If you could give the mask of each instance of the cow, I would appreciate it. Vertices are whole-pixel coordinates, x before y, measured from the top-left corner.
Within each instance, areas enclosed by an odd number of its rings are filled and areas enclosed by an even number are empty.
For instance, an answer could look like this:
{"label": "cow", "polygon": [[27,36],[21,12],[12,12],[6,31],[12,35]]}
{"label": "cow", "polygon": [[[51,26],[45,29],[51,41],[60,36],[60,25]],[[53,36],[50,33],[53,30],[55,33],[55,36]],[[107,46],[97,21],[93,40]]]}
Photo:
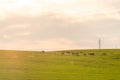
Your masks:
{"label": "cow", "polygon": [[94,56],[96,54],[94,53],[89,53],[90,56]]}
{"label": "cow", "polygon": [[88,54],[85,53],[82,55],[86,56]]}
{"label": "cow", "polygon": [[80,54],[77,52],[72,52],[72,55],[74,55],[78,56]]}
{"label": "cow", "polygon": [[45,51],[41,51],[41,53],[45,53]]}
{"label": "cow", "polygon": [[64,55],[66,53],[63,52],[60,54]]}
{"label": "cow", "polygon": [[62,55],[67,54],[65,55],[70,55],[71,53],[69,51],[68,51],[61,52]]}
{"label": "cow", "polygon": [[108,55],[106,53],[102,53],[102,55]]}

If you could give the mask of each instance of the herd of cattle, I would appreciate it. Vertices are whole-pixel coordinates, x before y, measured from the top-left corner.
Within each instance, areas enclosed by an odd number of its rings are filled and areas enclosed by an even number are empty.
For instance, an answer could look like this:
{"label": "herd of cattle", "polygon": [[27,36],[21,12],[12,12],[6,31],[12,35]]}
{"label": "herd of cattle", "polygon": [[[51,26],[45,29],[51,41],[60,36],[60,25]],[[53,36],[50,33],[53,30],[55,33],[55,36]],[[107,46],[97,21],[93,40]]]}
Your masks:
{"label": "herd of cattle", "polygon": [[[92,56],[99,55],[97,53],[93,52],[81,52],[71,51],[73,52],[69,51],[62,51],[61,53],[60,51],[59,54],[64,55],[73,55],[77,56],[81,55],[88,56],[86,55]],[[100,55],[103,56],[108,54],[104,52],[101,52]],[[45,53],[45,51],[41,51],[41,53]],[[57,54],[58,52],[54,53]]]}
{"label": "herd of cattle", "polygon": [[[60,55],[76,55],[77,56],[82,55],[87,56],[88,55],[93,56],[97,55],[93,52],[86,53],[78,52],[73,52],[65,51],[60,53],[62,54]],[[107,55],[107,53],[101,53],[101,55]]]}

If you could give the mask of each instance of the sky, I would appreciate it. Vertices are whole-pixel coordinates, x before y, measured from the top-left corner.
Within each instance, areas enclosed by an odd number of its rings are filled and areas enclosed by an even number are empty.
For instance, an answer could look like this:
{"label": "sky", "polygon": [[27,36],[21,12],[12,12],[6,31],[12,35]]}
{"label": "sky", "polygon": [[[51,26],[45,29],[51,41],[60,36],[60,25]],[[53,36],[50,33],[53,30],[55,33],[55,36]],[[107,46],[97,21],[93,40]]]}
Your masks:
{"label": "sky", "polygon": [[98,47],[98,40],[100,37],[101,41],[102,48],[120,48],[120,0],[0,0],[0,49],[25,50],[56,50],[77,49],[97,49]]}

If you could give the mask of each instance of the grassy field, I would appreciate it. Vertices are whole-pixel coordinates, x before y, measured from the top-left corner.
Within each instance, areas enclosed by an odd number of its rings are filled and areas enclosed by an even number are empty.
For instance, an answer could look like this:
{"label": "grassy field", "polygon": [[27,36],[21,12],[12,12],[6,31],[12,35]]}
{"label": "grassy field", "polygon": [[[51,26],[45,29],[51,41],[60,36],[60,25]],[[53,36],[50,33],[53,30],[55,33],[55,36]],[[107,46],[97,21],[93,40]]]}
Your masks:
{"label": "grassy field", "polygon": [[[61,52],[66,52],[64,51],[59,51],[49,52],[41,53],[43,52],[25,51],[15,51],[1,50],[0,53],[0,80],[120,80],[120,50],[116,49],[113,50],[111,49],[108,50],[106,49],[102,50],[72,50],[68,51],[71,53],[73,52],[77,52],[80,54],[78,55],[67,54],[61,55]],[[96,55],[89,55],[89,53],[93,53]],[[105,55],[102,54],[105,53]],[[85,54],[87,55],[84,55]]]}

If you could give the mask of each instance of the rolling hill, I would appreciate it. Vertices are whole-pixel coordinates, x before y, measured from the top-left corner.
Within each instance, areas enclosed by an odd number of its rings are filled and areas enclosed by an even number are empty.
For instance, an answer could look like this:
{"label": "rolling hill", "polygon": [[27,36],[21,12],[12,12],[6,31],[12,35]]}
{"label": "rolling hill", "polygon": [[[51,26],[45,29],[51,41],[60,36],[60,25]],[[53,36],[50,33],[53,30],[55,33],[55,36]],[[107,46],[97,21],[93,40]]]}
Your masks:
{"label": "rolling hill", "polygon": [[[120,80],[120,50],[118,49],[103,49],[99,50],[95,49],[90,49],[92,50],[73,50],[55,51],[48,52],[34,51],[26,51],[4,50],[0,50],[0,80]],[[79,53],[76,55],[74,55],[74,53]],[[95,55],[91,55],[91,53],[93,54]]]}

